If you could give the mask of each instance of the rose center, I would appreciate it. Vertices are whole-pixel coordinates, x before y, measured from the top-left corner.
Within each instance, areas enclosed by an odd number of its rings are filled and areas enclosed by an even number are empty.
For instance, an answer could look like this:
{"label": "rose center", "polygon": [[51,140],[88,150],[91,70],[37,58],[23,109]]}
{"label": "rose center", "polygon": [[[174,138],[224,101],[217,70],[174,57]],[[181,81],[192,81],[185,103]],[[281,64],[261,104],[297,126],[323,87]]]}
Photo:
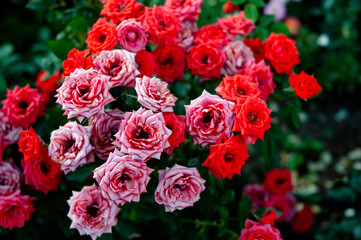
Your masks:
{"label": "rose center", "polygon": [[167,27],[166,26],[166,21],[165,20],[161,20],[160,22],[159,20],[159,25],[163,28]]}
{"label": "rose center", "polygon": [[1,178],[0,179],[0,185],[6,185],[6,183],[5,179]]}
{"label": "rose center", "polygon": [[21,103],[20,101],[18,105],[19,107],[20,108],[24,110],[26,110],[29,105],[26,101],[21,101]]}
{"label": "rose center", "polygon": [[138,130],[139,131],[135,133],[135,138],[138,139],[148,139],[149,137],[149,133],[144,130],[145,129],[140,129],[140,131]]}
{"label": "rose center", "polygon": [[165,59],[162,63],[162,65],[168,67],[172,65],[173,63],[173,62],[172,58],[169,58]]}
{"label": "rose center", "polygon": [[92,204],[86,207],[86,212],[89,216],[94,218],[97,217],[99,210],[97,205],[99,204],[96,203],[92,203]]}
{"label": "rose center", "polygon": [[75,141],[72,139],[68,140],[64,145],[64,152],[66,152],[74,145]]}
{"label": "rose center", "polygon": [[281,185],[285,183],[285,180],[283,179],[277,179],[276,184],[277,185]]}
{"label": "rose center", "polygon": [[89,88],[85,87],[87,88],[79,89],[80,96],[83,96],[89,92]]}
{"label": "rose center", "polygon": [[102,35],[98,37],[98,39],[100,43],[104,43],[106,39],[106,36],[104,35]]}
{"label": "rose center", "polygon": [[247,115],[248,120],[253,124],[257,122],[258,120],[257,114],[255,113],[251,113]]}
{"label": "rose center", "polygon": [[121,3],[121,4],[118,5],[118,12],[120,12],[124,10],[126,6],[126,5]]}
{"label": "rose center", "polygon": [[227,162],[231,162],[233,159],[233,155],[227,152],[224,156],[224,160]]}
{"label": "rose center", "polygon": [[208,56],[204,56],[201,58],[201,62],[204,64],[208,64]]}
{"label": "rose center", "polygon": [[124,174],[116,180],[120,181],[118,182],[125,183],[123,182],[127,180],[131,180],[131,178],[126,174]]}
{"label": "rose center", "polygon": [[126,37],[127,41],[131,42],[135,42],[136,41],[138,37],[137,33],[133,32],[129,32]]}
{"label": "rose center", "polygon": [[237,88],[236,91],[238,95],[245,95],[245,90],[244,92],[241,88]]}
{"label": "rose center", "polygon": [[175,184],[173,187],[173,189],[179,189],[180,191],[184,191],[186,187],[187,186],[183,185]]}
{"label": "rose center", "polygon": [[212,112],[208,112],[204,114],[203,119],[203,123],[207,123],[211,122],[214,116],[214,113]]}
{"label": "rose center", "polygon": [[42,162],[40,166],[41,171],[46,175],[49,171],[48,167],[45,162]]}

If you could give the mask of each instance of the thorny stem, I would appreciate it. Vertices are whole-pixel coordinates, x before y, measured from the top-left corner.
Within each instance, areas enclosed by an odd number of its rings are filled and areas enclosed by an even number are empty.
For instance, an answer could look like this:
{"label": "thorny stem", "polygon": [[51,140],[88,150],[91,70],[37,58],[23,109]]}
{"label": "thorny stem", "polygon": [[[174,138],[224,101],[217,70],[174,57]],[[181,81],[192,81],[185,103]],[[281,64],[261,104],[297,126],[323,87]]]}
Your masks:
{"label": "thorny stem", "polygon": [[240,237],[239,236],[239,233],[238,233],[226,228],[225,227],[223,224],[220,224],[214,221],[214,222],[207,221],[203,221],[198,219],[194,220],[188,219],[184,219],[184,222],[191,223],[195,224],[197,227],[201,226],[205,227],[206,226],[210,226],[217,227],[222,229],[229,234],[236,238]]}

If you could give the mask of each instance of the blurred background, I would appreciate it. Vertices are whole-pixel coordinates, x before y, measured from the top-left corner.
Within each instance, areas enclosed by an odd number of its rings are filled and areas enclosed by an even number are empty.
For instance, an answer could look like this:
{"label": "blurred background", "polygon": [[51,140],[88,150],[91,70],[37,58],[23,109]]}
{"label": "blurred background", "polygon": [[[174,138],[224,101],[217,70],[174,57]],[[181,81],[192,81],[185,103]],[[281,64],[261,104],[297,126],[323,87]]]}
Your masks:
{"label": "blurred background", "polygon": [[[307,234],[297,234],[287,231],[288,227],[279,226],[285,239],[312,239],[323,240],[342,239],[346,240],[361,239],[361,119],[361,35],[361,2],[357,0],[319,0],[286,1],[279,0],[279,6],[269,10],[278,16],[277,22],[284,22],[297,44],[302,64],[296,67],[297,72],[304,71],[315,76],[324,90],[319,96],[307,102],[301,101],[302,111],[292,118],[293,127],[285,129],[272,129],[269,134],[277,140],[271,142],[266,139],[261,151],[267,151],[274,162],[265,168],[284,167],[292,170],[295,184],[294,193],[300,202],[308,202],[315,213],[315,220],[312,228]],[[41,70],[46,69],[51,73],[60,68],[69,50],[73,48],[84,49],[87,31],[98,18],[101,5],[98,0],[7,0],[2,3],[0,18],[0,94],[3,100],[7,87],[12,89],[16,85],[25,86],[28,82],[34,88],[36,76]],[[79,239],[72,232],[64,233],[70,224],[70,220],[52,222],[59,227],[49,225],[53,218],[40,210],[34,224],[37,228],[30,230],[31,226],[16,230],[14,234],[6,233],[7,239],[27,239],[29,231],[49,231],[49,234],[38,234],[40,240],[44,236],[51,236],[55,233],[66,235],[68,239]],[[220,0],[205,0],[199,22],[200,27],[206,23],[214,23],[216,19],[224,15],[222,8],[225,2]],[[47,143],[51,131],[67,120],[51,118],[47,120],[46,127],[38,127],[38,132]],[[246,164],[242,179],[249,178],[257,178],[257,168],[268,160],[260,158],[257,163]],[[137,228],[126,222],[117,225],[119,236],[128,238],[134,235]],[[53,203],[58,207],[55,200],[49,201],[42,199],[43,209],[49,209]],[[59,105],[49,108],[50,113],[61,115]],[[141,1],[149,6],[154,3],[161,4],[165,1]],[[254,176],[244,174],[245,172],[254,172]],[[164,221],[174,221],[165,216]],[[0,235],[5,233],[5,229],[0,229]],[[266,5],[258,12],[266,11]],[[247,1],[232,1],[241,4]],[[112,239],[109,235],[105,235],[106,239]],[[65,201],[68,196],[58,201]],[[177,232],[176,228],[168,231]]]}

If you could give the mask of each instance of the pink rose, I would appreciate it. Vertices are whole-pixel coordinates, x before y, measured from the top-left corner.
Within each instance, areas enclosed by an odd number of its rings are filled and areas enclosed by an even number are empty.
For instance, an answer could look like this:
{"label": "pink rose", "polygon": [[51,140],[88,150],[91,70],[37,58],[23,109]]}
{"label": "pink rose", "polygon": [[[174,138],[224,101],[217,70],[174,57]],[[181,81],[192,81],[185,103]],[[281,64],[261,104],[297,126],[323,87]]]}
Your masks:
{"label": "pink rose", "polygon": [[139,202],[141,193],[146,192],[146,187],[150,179],[149,174],[154,170],[150,168],[143,162],[132,159],[129,155],[122,154],[119,150],[115,150],[115,152],[110,154],[107,162],[94,170],[94,177],[98,183],[105,197],[111,200],[115,201],[115,203],[123,205],[127,202]]}
{"label": "pink rose", "polygon": [[282,240],[282,237],[278,229],[269,224],[260,223],[247,219],[245,225],[245,229],[242,230],[241,235],[238,239],[239,240],[254,240],[258,239],[269,240]]}
{"label": "pink rose", "polygon": [[265,202],[265,207],[268,208],[273,208],[278,210],[283,213],[278,217],[277,221],[280,222],[287,222],[291,220],[296,214],[296,209],[297,201],[295,197],[290,193],[287,194],[283,195],[271,195],[271,196],[268,201]]}
{"label": "pink rose", "polygon": [[218,20],[217,25],[221,27],[229,36],[229,38],[233,38],[237,35],[242,35],[250,33],[255,27],[253,24],[251,19],[246,19],[243,11],[242,11],[237,15],[232,15],[228,17],[220,18]]}
{"label": "pink rose", "polygon": [[87,118],[100,112],[104,112],[104,106],[115,99],[109,94],[109,87],[108,78],[91,68],[90,70],[77,69],[67,77],[61,87],[57,90],[58,94],[55,96],[58,98],[56,102],[60,104],[65,111],[64,115],[67,114],[69,119],[75,117],[81,122],[85,117]]}
{"label": "pink rose", "polygon": [[200,174],[196,168],[189,168],[175,164],[172,168],[168,168],[168,167],[164,170],[159,170],[159,182],[157,188],[155,192],[155,201],[159,204],[164,204],[166,212],[172,212],[177,209],[180,210],[185,208],[191,206],[200,199],[200,194],[205,188],[204,184],[205,180],[201,178]]}
{"label": "pink rose", "polygon": [[254,61],[250,62],[247,66],[239,71],[238,74],[249,76],[253,82],[258,83],[258,86],[261,93],[260,97],[265,100],[266,100],[269,95],[274,92],[274,89],[276,86],[273,80],[273,74],[271,70],[270,66],[266,65],[265,61],[263,60],[255,64],[255,62]]}
{"label": "pink rose", "polygon": [[171,94],[168,88],[167,89],[168,84],[155,77],[151,78],[147,77],[148,76],[143,76],[143,78],[136,78],[136,84],[135,89],[137,93],[138,97],[137,99],[140,104],[144,107],[155,112],[173,112],[173,107],[177,99],[176,97]]}
{"label": "pink rose", "polygon": [[19,190],[21,187],[23,179],[23,177],[20,171],[16,165],[11,162],[5,161],[0,161],[0,195],[7,195],[11,194],[17,190]]}
{"label": "pink rose", "polygon": [[19,141],[21,136],[20,135],[20,131],[23,130],[24,130],[24,128],[20,126],[18,127],[14,127],[13,124],[10,123],[8,119],[5,115],[3,111],[4,110],[0,110],[0,137],[2,140],[2,149],[4,150],[7,146],[15,143]]}
{"label": "pink rose", "polygon": [[125,117],[122,122],[120,130],[115,135],[116,139],[113,144],[120,149],[122,153],[131,155],[132,158],[137,160],[146,161],[152,158],[160,159],[161,154],[165,148],[169,147],[168,139],[172,132],[166,126],[162,113],[154,113],[150,110],[141,108],[136,111],[125,113]]}
{"label": "pink rose", "polygon": [[194,38],[194,34],[198,31],[198,28],[195,22],[187,21],[181,23],[182,27],[182,28],[178,35],[178,44],[183,47],[188,51],[191,46],[192,46]]}
{"label": "pink rose", "polygon": [[78,167],[94,161],[94,155],[93,151],[94,147],[90,144],[91,126],[84,127],[79,124],[75,122],[69,122],[57,130],[56,130],[51,133],[50,143],[49,148],[49,156],[56,162],[60,165],[61,169],[66,174],[71,171],[74,171]]}
{"label": "pink rose", "polygon": [[124,50],[114,50],[110,51],[102,51],[94,60],[94,68],[98,70],[102,74],[110,78],[109,82],[111,87],[119,86],[134,87],[135,85],[135,77],[140,74],[136,66],[135,58],[135,54]]}
{"label": "pink rose", "polygon": [[203,0],[166,0],[164,4],[164,7],[168,10],[173,13],[175,17],[179,19],[180,23],[187,20],[192,21],[194,22],[198,20],[198,17],[201,11],[201,5],[203,2]]}
{"label": "pink rose", "polygon": [[117,109],[112,110],[107,108],[104,113],[100,113],[89,118],[89,126],[92,126],[92,133],[90,138],[91,144],[94,148],[94,151],[97,156],[103,160],[107,159],[110,153],[114,151],[115,147],[112,143],[115,139],[115,135],[119,130],[121,122],[124,118],[124,113]]}
{"label": "pink rose", "polygon": [[227,138],[230,136],[234,121],[235,116],[231,110],[235,103],[225,100],[221,99],[219,96],[210,94],[205,89],[201,96],[196,99],[191,101],[190,105],[185,105],[186,113],[186,120],[187,130],[193,138],[194,144],[199,144],[203,147],[207,145],[216,143],[221,134],[224,132]]}
{"label": "pink rose", "polygon": [[11,230],[15,227],[19,228],[23,227],[25,221],[30,221],[30,214],[35,211],[34,207],[32,203],[35,199],[26,195],[25,196],[21,195],[20,190],[19,190],[9,195],[4,195],[0,196],[0,226],[7,228]]}
{"label": "pink rose", "polygon": [[221,71],[222,74],[226,74],[227,75],[232,76],[240,70],[244,68],[253,61],[255,61],[255,59],[253,53],[249,47],[245,45],[242,41],[231,41],[233,42],[229,42],[227,46],[226,46],[222,49],[222,53],[226,56],[226,60]]}
{"label": "pink rose", "polygon": [[100,188],[94,184],[92,186],[88,186],[84,187],[80,192],[73,191],[72,197],[67,201],[70,207],[70,209],[67,215],[72,221],[70,228],[75,228],[79,231],[80,235],[90,235],[93,240],[100,236],[104,233],[112,233],[112,226],[115,226],[117,222],[116,216],[120,210],[116,204],[112,201],[110,201],[102,196],[102,192]]}
{"label": "pink rose", "polygon": [[265,188],[263,185],[257,184],[248,184],[244,186],[243,191],[243,195],[247,195],[249,197],[252,202],[252,212],[254,212],[258,210],[260,208],[264,207],[265,200],[266,201],[267,201],[269,197],[269,193]]}
{"label": "pink rose", "polygon": [[123,20],[117,27],[118,37],[118,43],[120,47],[128,51],[136,53],[137,52],[144,49],[148,42],[148,37],[145,30],[144,26],[141,23],[134,19]]}

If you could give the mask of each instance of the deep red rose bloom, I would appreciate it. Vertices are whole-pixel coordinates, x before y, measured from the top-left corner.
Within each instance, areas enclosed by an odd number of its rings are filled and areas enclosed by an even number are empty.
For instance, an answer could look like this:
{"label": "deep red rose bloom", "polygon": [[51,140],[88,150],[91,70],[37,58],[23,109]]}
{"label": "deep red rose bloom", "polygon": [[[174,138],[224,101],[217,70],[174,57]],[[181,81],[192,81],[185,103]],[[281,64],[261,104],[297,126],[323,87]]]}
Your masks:
{"label": "deep red rose bloom", "polygon": [[144,27],[146,28],[146,32],[149,34],[150,38],[154,45],[164,42],[175,42],[182,27],[179,22],[177,18],[169,11],[164,8],[165,7],[160,7],[154,4],[153,8],[146,7],[144,14],[141,19]]}
{"label": "deep red rose bloom", "polygon": [[104,16],[107,20],[111,20],[113,24],[114,23],[117,24],[123,21],[124,20],[131,18],[136,18],[140,16],[141,16],[142,12],[143,4],[140,3],[135,0],[107,0],[104,5],[102,10],[101,11],[100,15]]}
{"label": "deep red rose bloom", "polygon": [[81,51],[78,50],[74,48],[68,53],[67,59],[63,61],[63,72],[62,77],[65,78],[65,77],[70,75],[74,70],[78,68],[82,68],[86,70],[92,67],[93,65],[92,56],[87,56],[90,54],[90,50],[88,49]]}
{"label": "deep red rose bloom", "polygon": [[237,100],[241,103],[242,103],[246,100],[248,96],[254,96],[259,97],[260,93],[259,89],[258,88],[258,82],[256,82],[256,83],[251,80],[249,76],[239,75],[241,74],[237,74],[232,77],[233,76],[225,76],[222,81],[215,90],[215,91],[225,99],[230,101],[237,102]]}
{"label": "deep red rose bloom", "polygon": [[219,18],[217,24],[219,26],[228,34],[231,39],[237,35],[242,35],[250,33],[255,27],[256,26],[252,25],[252,20],[248,19],[245,18],[245,14],[242,10],[238,15],[233,15],[229,17]]}
{"label": "deep red rose bloom", "polygon": [[28,130],[24,131],[20,131],[21,135],[21,139],[18,143],[19,147],[19,152],[22,152],[24,156],[24,162],[31,161],[35,161],[39,156],[41,147],[44,145],[43,141],[38,137],[32,127]]}
{"label": "deep red rose bloom", "polygon": [[279,222],[287,222],[291,220],[295,215],[296,213],[296,209],[297,201],[295,197],[290,193],[288,193],[284,195],[271,195],[269,199],[265,202],[265,207],[268,208],[273,208],[281,212],[283,213],[278,217],[276,221]]}
{"label": "deep red rose bloom", "polygon": [[196,46],[191,48],[188,57],[188,66],[191,71],[191,74],[195,75],[199,75],[201,79],[200,80],[210,79],[213,77],[220,78],[222,68],[225,60],[217,45],[213,43],[208,43],[206,44],[200,44]]}
{"label": "deep red rose bloom", "polygon": [[39,155],[35,161],[26,161],[22,160],[22,166],[24,170],[23,175],[24,173],[25,179],[25,183],[30,186],[37,190],[39,190],[47,194],[51,190],[57,190],[58,186],[61,181],[61,171],[60,166],[49,157],[48,152],[48,147],[43,146],[40,151]]}
{"label": "deep red rose bloom", "polygon": [[243,140],[241,135],[231,136],[228,140],[224,133],[219,139],[215,145],[210,145],[210,153],[208,157],[202,166],[208,167],[210,172],[219,179],[223,179],[227,177],[230,179],[232,178],[234,174],[241,174],[241,169],[245,163],[245,161],[249,156],[247,152],[248,145],[243,144]]}
{"label": "deep red rose bloom", "polygon": [[116,29],[117,25],[112,23],[107,22],[104,18],[99,18],[92,28],[88,33],[88,37],[86,41],[87,46],[93,54],[94,53],[99,54],[101,51],[106,50],[112,50],[117,44],[117,31]]}
{"label": "deep red rose bloom", "polygon": [[45,105],[43,100],[37,89],[33,89],[28,85],[24,86],[26,87],[20,88],[17,86],[12,90],[7,89],[6,99],[2,101],[4,107],[3,111],[8,119],[13,125],[15,127],[21,126],[27,129],[31,124],[36,122],[36,117],[44,115]]}
{"label": "deep red rose bloom", "polygon": [[59,71],[57,71],[52,75],[45,79],[45,76],[49,75],[48,74],[46,70],[42,70],[37,76],[36,81],[36,87],[41,90],[40,91],[45,102],[47,103],[50,99],[52,97],[53,97],[56,90],[60,84],[61,82],[61,75]]}
{"label": "deep red rose bloom", "polygon": [[251,39],[244,38],[243,41],[252,51],[254,55],[256,62],[257,63],[264,59],[265,49],[265,43],[263,42],[261,42],[259,38]]}
{"label": "deep red rose bloom", "polygon": [[285,169],[273,169],[266,173],[264,183],[265,188],[271,192],[272,193],[278,195],[282,195],[293,190],[293,186],[291,177],[291,173],[289,170]]}
{"label": "deep red rose bloom", "polygon": [[296,93],[299,98],[304,99],[308,99],[316,95],[322,91],[322,88],[318,83],[316,78],[302,71],[300,74],[291,74],[289,78],[290,85],[294,88]]}
{"label": "deep red rose bloom", "polygon": [[160,77],[163,80],[169,83],[173,82],[175,80],[181,81],[185,71],[186,65],[186,50],[182,47],[175,43],[165,43],[159,45],[152,53],[155,64],[155,71],[156,75]]}
{"label": "deep red rose bloom", "polygon": [[171,130],[172,130],[172,133],[168,139],[169,145],[171,146],[163,150],[169,155],[171,155],[175,147],[179,147],[179,143],[186,142],[185,133],[186,122],[185,121],[185,116],[181,115],[176,115],[173,113],[163,113],[164,121],[165,119],[166,127]]}
{"label": "deep red rose bloom", "polygon": [[263,217],[260,220],[260,222],[262,222],[266,224],[269,224],[274,225],[274,221],[276,220],[277,216],[277,215],[273,209],[270,210],[263,213]]}
{"label": "deep red rose bloom", "polygon": [[270,63],[277,73],[282,73],[291,74],[293,68],[296,64],[300,63],[299,57],[299,53],[296,47],[294,40],[287,37],[283,34],[278,34],[273,33],[266,39],[265,46],[265,57]]}
{"label": "deep red rose bloom", "polygon": [[140,73],[139,77],[147,76],[150,77],[154,74],[155,74],[155,64],[152,53],[149,52],[145,50],[138,51],[135,57],[135,61],[137,66],[137,69]]}
{"label": "deep red rose bloom", "polygon": [[222,8],[224,13],[232,13],[237,10],[239,10],[239,7],[231,2],[232,1],[228,1],[224,3],[223,8]]}
{"label": "deep red rose bloom", "polygon": [[290,222],[292,230],[296,232],[302,232],[300,233],[306,232],[312,227],[314,219],[314,214],[309,205],[307,204],[305,204],[300,212],[298,212],[294,218]]}
{"label": "deep red rose bloom", "polygon": [[241,132],[244,140],[248,144],[254,144],[258,137],[263,141],[265,131],[267,131],[271,126],[270,124],[273,119],[270,116],[272,110],[268,109],[266,103],[262,100],[254,96],[250,96],[243,103],[239,103],[235,105],[234,110],[236,112],[236,116],[234,125],[232,131]]}
{"label": "deep red rose bloom", "polygon": [[207,43],[210,42],[214,43],[219,46],[226,46],[229,41],[227,37],[227,35],[223,30],[222,28],[216,25],[206,25],[201,28],[198,31],[195,35],[194,43],[197,44]]}

